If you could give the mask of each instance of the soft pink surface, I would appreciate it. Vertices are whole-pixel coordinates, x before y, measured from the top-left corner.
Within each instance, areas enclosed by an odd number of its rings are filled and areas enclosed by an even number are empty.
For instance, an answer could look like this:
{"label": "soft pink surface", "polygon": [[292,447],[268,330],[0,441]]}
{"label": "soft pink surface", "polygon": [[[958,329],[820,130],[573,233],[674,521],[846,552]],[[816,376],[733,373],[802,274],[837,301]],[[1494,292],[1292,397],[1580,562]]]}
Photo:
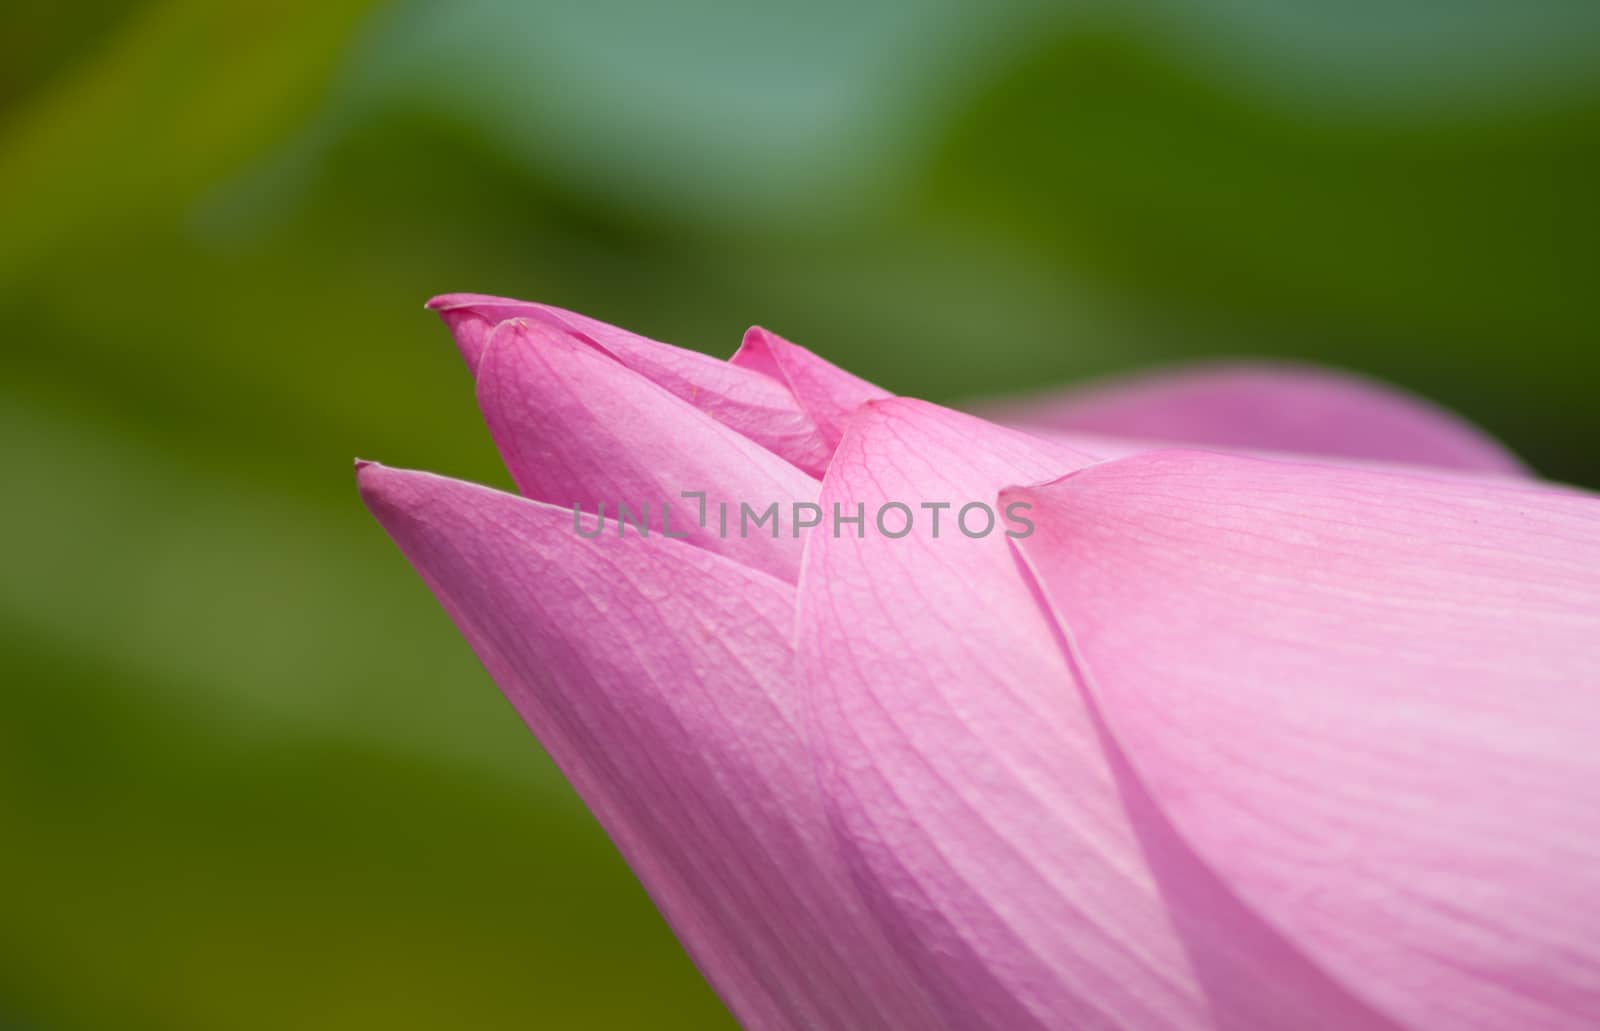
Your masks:
{"label": "soft pink surface", "polygon": [[[439,313],[452,332],[467,364],[475,374],[496,325],[514,318],[558,327],[812,475],[820,476],[837,441],[838,404],[849,401],[841,395],[853,385],[875,389],[804,350],[773,336],[775,359],[755,358],[750,353],[749,338],[733,361],[723,362],[701,353],[658,342],[557,307],[471,294],[454,294],[433,298],[428,306]],[[791,392],[793,382],[816,395]],[[815,419],[833,420],[819,426]]]}
{"label": "soft pink surface", "polygon": [[[928,531],[902,539],[813,536],[798,602],[797,651],[825,793],[873,910],[909,948],[951,1024],[961,1027],[1376,1027],[1384,1023],[1245,910],[1178,840],[1108,741],[1006,536],[971,540],[949,525],[937,539]],[[1044,480],[1084,465],[1082,456],[1043,450],[1022,435],[916,401],[896,400],[867,406],[854,419],[823,485],[824,505],[903,499],[995,498],[1008,482]]]}
{"label": "soft pink surface", "polygon": [[789,639],[793,587],[696,547],[663,538],[581,538],[571,532],[571,512],[446,478],[366,464],[357,471],[362,497],[459,626],[488,670],[610,834],[695,960],[737,1015],[755,1027],[930,1027],[920,989],[904,974],[847,883],[804,751]]}
{"label": "soft pink surface", "polygon": [[[798,573],[802,541],[791,535],[721,533],[722,503],[732,501],[736,525],[740,500],[761,506],[815,499],[818,483],[786,461],[622,365],[590,349],[567,332],[546,323],[520,319],[500,324],[479,358],[477,395],[490,430],[522,495],[564,506],[580,504],[591,517],[601,504],[616,519],[619,504],[628,504],[631,516],[647,505],[652,528],[662,528],[663,505],[670,504],[670,532],[792,582]],[[685,490],[707,494],[707,527],[700,526],[698,501],[680,496]]]}
{"label": "soft pink surface", "polygon": [[1591,498],[1494,483],[1447,482],[1183,452],[1146,455],[1083,470],[1047,486],[1008,492],[1038,506],[1040,533],[1017,545],[1035,571],[1092,696],[1151,797],[1219,877],[1325,968],[1410,1027],[1576,1028],[1600,1010],[1600,680],[1600,506]]}
{"label": "soft pink surface", "polygon": [[730,359],[730,364],[758,370],[783,383],[793,394],[816,428],[820,440],[830,455],[838,445],[850,416],[860,404],[890,396],[888,392],[825,361],[808,351],[761,327],[752,327],[745,335],[740,347]]}
{"label": "soft pink surface", "polygon": [[[457,294],[434,300],[474,373],[488,427],[528,501],[443,478],[363,465],[361,494],[615,840],[711,983],[746,1027],[1082,1028],[1582,1028],[1600,1024],[1600,498],[1528,482],[1505,451],[1454,417],[1377,385],[1315,370],[1230,368],[1109,387],[1049,408],[1042,436],[896,397],[759,328],[726,364],[548,306]],[[685,489],[741,500],[866,508],[866,534],[636,536],[578,537],[568,505],[669,500]],[[1032,536],[966,538],[955,520],[963,503],[1026,504]],[[911,506],[914,532],[892,540],[869,526],[879,502]],[[1172,433],[1209,448],[1280,452],[1272,458],[1154,449]],[[937,540],[921,503],[945,501]]]}

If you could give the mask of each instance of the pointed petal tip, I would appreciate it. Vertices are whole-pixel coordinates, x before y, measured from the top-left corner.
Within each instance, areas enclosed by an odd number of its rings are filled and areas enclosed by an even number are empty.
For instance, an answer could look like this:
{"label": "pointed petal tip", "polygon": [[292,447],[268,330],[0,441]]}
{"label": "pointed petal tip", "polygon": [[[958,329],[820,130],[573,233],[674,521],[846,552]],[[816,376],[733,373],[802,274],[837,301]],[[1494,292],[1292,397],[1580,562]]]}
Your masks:
{"label": "pointed petal tip", "polygon": [[740,344],[728,361],[732,365],[749,367],[775,378],[782,379],[781,369],[776,365],[771,354],[772,346],[770,333],[758,325],[751,325],[742,335]]}
{"label": "pointed petal tip", "polygon": [[390,529],[395,514],[407,510],[429,480],[441,479],[426,472],[389,467],[375,461],[356,459],[354,465],[357,489],[364,506],[386,529]]}
{"label": "pointed petal tip", "polygon": [[[441,519],[470,518],[461,514],[479,510],[502,493],[486,487],[423,470],[389,467],[377,462],[358,462],[355,473],[358,491],[362,504],[388,535],[398,543],[439,524]],[[402,543],[402,551],[409,546]]]}
{"label": "pointed petal tip", "polygon": [[728,360],[729,365],[744,368],[762,375],[784,386],[786,390],[793,391],[793,385],[785,371],[783,359],[780,355],[780,349],[789,345],[779,336],[758,325],[753,325],[746,330],[741,339],[740,345]]}
{"label": "pointed petal tip", "polygon": [[483,304],[515,304],[519,302],[491,295],[463,292],[436,295],[425,302],[424,309],[442,313]]}
{"label": "pointed petal tip", "polygon": [[456,293],[435,296],[425,303],[425,309],[436,313],[452,335],[459,350],[470,371],[476,376],[483,353],[495,329],[507,313],[505,306],[521,303],[487,295]]}
{"label": "pointed petal tip", "polygon": [[358,495],[363,505],[379,523],[387,528],[386,511],[392,507],[385,500],[390,491],[389,477],[384,474],[391,471],[378,463],[357,458],[354,462],[354,473]]}
{"label": "pointed petal tip", "polygon": [[742,334],[740,350],[771,349],[775,344],[785,342],[779,336],[759,325],[752,325]]}
{"label": "pointed petal tip", "polygon": [[356,485],[364,503],[370,508],[374,497],[382,488],[392,470],[378,462],[357,458],[353,462]]}

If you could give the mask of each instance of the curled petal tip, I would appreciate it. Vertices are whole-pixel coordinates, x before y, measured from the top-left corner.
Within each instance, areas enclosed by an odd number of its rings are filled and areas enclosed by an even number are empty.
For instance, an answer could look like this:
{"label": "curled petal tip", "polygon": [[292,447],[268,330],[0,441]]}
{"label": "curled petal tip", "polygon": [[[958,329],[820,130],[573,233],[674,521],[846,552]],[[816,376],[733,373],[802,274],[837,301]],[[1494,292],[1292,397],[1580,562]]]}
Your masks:
{"label": "curled petal tip", "polygon": [[439,312],[467,306],[476,301],[480,301],[489,299],[482,295],[463,293],[449,293],[435,296],[426,301],[424,306],[425,310]]}

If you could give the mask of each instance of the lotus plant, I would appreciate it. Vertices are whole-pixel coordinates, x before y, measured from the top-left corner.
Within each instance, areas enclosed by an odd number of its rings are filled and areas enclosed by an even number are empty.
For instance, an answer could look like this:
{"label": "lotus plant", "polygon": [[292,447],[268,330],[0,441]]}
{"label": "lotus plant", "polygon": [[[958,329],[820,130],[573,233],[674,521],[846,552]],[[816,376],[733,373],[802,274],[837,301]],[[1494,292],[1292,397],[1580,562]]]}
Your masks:
{"label": "lotus plant", "polygon": [[433,300],[476,379],[477,400],[521,497],[426,473],[358,463],[360,494],[612,838],[697,965],[748,1028],[1374,1028],[1531,1029],[1600,1027],[1600,497],[1533,480],[1504,449],[1453,417],[1399,393],[1343,375],[1295,367],[1221,366],[1151,377],[969,414],[890,394],[759,328],[726,363],[547,305],[457,294]]}

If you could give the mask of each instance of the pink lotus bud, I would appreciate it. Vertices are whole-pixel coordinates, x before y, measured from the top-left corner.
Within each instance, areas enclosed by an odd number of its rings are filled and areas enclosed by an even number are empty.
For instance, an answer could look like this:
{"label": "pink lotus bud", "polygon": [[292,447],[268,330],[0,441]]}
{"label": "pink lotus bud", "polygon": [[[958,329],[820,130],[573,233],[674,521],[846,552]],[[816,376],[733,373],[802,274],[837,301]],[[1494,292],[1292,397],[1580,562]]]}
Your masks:
{"label": "pink lotus bud", "polygon": [[361,494],[616,843],[698,966],[748,1028],[1587,1028],[1600,1022],[1600,497],[1527,479],[1505,450],[1451,416],[1383,387],[1309,368],[1232,366],[1137,380],[1003,410],[1016,429],[882,391],[759,328],[726,364],[551,307],[468,294],[435,299],[476,377],[479,404],[522,497],[424,473],[358,464]]}

